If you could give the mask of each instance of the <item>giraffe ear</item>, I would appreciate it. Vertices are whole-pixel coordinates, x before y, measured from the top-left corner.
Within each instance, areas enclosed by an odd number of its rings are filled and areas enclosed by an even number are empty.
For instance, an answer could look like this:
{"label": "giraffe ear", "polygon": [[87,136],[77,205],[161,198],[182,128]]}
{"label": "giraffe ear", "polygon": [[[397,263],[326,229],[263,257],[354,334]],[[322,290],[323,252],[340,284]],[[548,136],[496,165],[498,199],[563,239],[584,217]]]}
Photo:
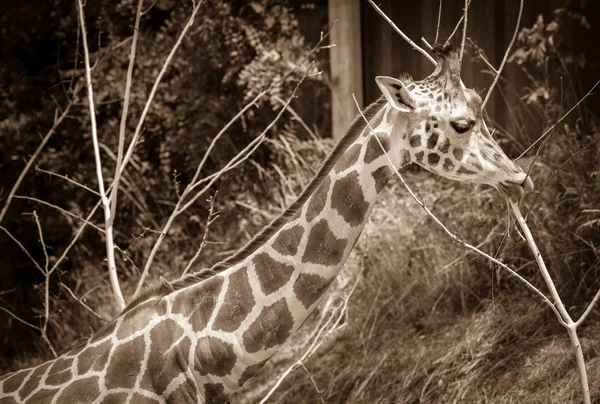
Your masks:
{"label": "giraffe ear", "polygon": [[415,110],[416,103],[413,97],[407,89],[403,82],[394,78],[386,76],[377,76],[375,79],[377,84],[390,105],[391,105],[396,109],[402,112],[411,112]]}

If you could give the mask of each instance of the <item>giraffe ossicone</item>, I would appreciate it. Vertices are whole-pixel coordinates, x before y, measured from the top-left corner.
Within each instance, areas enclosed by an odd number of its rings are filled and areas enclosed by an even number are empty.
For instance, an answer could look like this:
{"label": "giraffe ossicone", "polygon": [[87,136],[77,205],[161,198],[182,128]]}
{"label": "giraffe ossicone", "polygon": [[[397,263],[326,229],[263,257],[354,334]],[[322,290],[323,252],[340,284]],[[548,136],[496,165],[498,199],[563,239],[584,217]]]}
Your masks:
{"label": "giraffe ossicone", "polygon": [[139,403],[226,402],[299,328],[319,303],[344,264],[361,232],[378,196],[394,170],[414,162],[437,174],[454,180],[488,184],[514,197],[533,188],[532,180],[504,154],[483,123],[480,98],[475,91],[461,88],[457,54],[450,48],[436,50],[439,63],[433,74],[421,81],[380,77],[375,79],[384,96],[364,110],[364,117],[358,117],[313,180],[297,200],[258,236],[240,251],[208,271],[190,275],[163,288],[153,289],[131,304],[113,321],[86,342],[54,360],[0,377],[0,403]]}

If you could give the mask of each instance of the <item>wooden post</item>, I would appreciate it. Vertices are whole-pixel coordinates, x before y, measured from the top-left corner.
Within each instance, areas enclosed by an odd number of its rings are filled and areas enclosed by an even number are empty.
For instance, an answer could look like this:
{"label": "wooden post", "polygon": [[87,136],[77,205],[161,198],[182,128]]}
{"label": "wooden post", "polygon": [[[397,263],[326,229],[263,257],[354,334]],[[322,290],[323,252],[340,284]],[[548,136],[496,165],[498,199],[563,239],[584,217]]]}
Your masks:
{"label": "wooden post", "polygon": [[336,21],[330,35],[331,41],[335,46],[330,49],[331,86],[332,96],[332,134],[335,139],[343,137],[353,118],[359,113],[352,97],[353,93],[362,109],[363,103],[363,79],[362,69],[361,30],[360,0],[329,0],[328,5],[329,23]]}

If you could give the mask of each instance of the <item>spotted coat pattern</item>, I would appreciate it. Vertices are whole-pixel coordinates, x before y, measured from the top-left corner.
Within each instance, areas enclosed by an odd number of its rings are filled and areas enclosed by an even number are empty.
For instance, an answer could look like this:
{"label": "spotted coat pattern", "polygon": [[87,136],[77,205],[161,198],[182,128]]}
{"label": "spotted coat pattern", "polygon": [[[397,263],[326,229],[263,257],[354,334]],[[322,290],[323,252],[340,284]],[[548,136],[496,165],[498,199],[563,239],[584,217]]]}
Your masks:
{"label": "spotted coat pattern", "polygon": [[332,169],[322,175],[315,190],[285,224],[249,255],[222,272],[208,279],[154,296],[125,311],[86,342],[57,358],[37,366],[0,377],[0,404],[19,403],[223,403],[274,354],[303,323],[319,303],[343,265],[360,234],[379,194],[395,169],[411,162],[417,162],[435,172],[468,179],[486,169],[482,150],[492,150],[492,159],[499,165],[504,164],[509,172],[514,169],[489,135],[479,139],[476,147],[468,141],[459,142],[448,136],[448,114],[467,105],[467,111],[476,110],[477,98],[459,93],[454,78],[442,76],[453,71],[452,61],[441,60],[440,66],[431,77],[421,82],[410,83],[405,90],[401,81],[393,82],[383,89],[388,99],[337,159]]}

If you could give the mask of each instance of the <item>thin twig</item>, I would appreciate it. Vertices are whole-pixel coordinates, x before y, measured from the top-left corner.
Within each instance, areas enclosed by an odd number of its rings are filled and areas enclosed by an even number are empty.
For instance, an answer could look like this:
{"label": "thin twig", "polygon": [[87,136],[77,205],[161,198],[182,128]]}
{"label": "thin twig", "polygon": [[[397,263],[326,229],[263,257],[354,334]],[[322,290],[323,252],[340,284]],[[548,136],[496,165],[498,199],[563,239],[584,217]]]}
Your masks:
{"label": "thin twig", "polygon": [[51,203],[34,197],[19,195],[15,195],[14,199],[19,199],[30,200],[39,203],[57,210],[64,215],[75,219],[79,221],[86,222],[96,230],[102,234],[105,234],[105,230],[94,224],[90,222],[88,222],[83,218],[69,211]]}
{"label": "thin twig", "polygon": [[45,274],[44,270],[38,262],[33,258],[29,252],[18,239],[11,234],[5,227],[0,225],[0,230],[1,230],[12,240],[16,243],[19,247],[27,256],[37,269],[43,274]]}
{"label": "thin twig", "polygon": [[54,176],[62,179],[70,183],[91,193],[99,197],[100,195],[98,192],[92,189],[84,184],[78,182],[66,175],[61,174],[40,168],[36,166],[35,171],[36,169],[36,173],[40,173],[49,175],[50,176]]}
{"label": "thin twig", "polygon": [[[453,30],[447,39],[444,44],[444,46],[447,46],[461,25],[464,18],[464,14],[463,14],[455,26]],[[469,0],[467,4],[467,8],[470,5],[471,1],[472,0]]]}
{"label": "thin twig", "polygon": [[563,120],[573,111],[589,96],[590,96],[595,89],[600,83],[600,78],[594,85],[575,105],[568,111],[564,114],[549,128],[540,136],[524,151],[514,160],[516,161],[519,159],[535,146],[539,142],[544,139],[547,134],[554,130],[555,126],[559,124]]}
{"label": "thin twig", "polygon": [[123,104],[119,132],[117,159],[115,169],[115,173],[113,181],[113,191],[110,195],[110,207],[111,211],[110,220],[110,226],[114,221],[116,213],[118,195],[119,183],[121,175],[121,167],[123,160],[124,145],[126,136],[126,130],[128,111],[130,100],[132,81],[133,71],[135,63],[136,47],[139,34],[140,20],[143,4],[143,0],[139,0],[136,12],[134,27],[134,31],[130,51],[128,68],[126,76],[126,81],[124,93]]}
{"label": "thin twig", "polygon": [[495,77],[493,82],[488,91],[485,98],[482,103],[481,108],[483,110],[489,99],[493,90],[497,83],[501,74],[506,63],[511,49],[516,39],[519,30],[523,7],[524,0],[520,0],[519,12],[518,14],[517,21],[513,35],[509,44],[506,50],[502,61],[498,69]]}
{"label": "thin twig", "polygon": [[490,69],[495,75],[499,76],[499,72],[498,71],[484,56],[479,48],[470,37],[467,37],[467,39],[480,58]]}
{"label": "thin twig", "polygon": [[53,125],[44,137],[24,167],[8,195],[8,196],[0,213],[0,223],[1,223],[5,215],[16,192],[30,168],[45,146],[69,112],[73,104],[76,103],[79,91],[82,87],[80,85],[76,85],[72,97],[60,116],[54,120]]}
{"label": "thin twig", "polygon": [[101,320],[106,321],[106,319],[105,319],[97,313],[90,307],[80,298],[76,296],[74,292],[65,284],[63,282],[59,282],[59,285],[65,289],[73,299],[77,301],[78,303],[96,317]]}
{"label": "thin twig", "polygon": [[[193,24],[196,15],[203,1],[201,0],[194,4],[191,15],[166,59],[160,72],[155,80],[143,110],[141,114],[133,136],[119,170],[119,174],[122,174],[133,154],[134,149],[138,141],[141,134],[144,122],[163,76],[164,76],[170,63],[181,44],[183,39]],[[112,192],[117,192],[113,187]]]}
{"label": "thin twig", "polygon": [[200,255],[207,243],[207,238],[210,228],[211,224],[218,218],[218,215],[214,215],[214,205],[217,193],[215,195],[209,198],[209,210],[204,229],[204,233],[199,247],[196,252],[192,258],[188,263],[181,275],[181,277],[185,276],[196,260]]}
{"label": "thin twig", "polygon": [[[255,139],[231,160],[220,170],[220,174],[213,177],[210,182],[204,186],[202,190],[198,192],[187,201],[185,200],[191,192],[195,184],[190,182],[182,194],[162,230],[149,255],[135,290],[134,297],[138,296],[142,289],[147,275],[152,264],[153,260],[176,217],[190,207],[203,193],[207,191],[218,178],[225,172],[234,166],[241,163],[247,157],[254,152],[266,137],[266,134],[280,118],[286,108],[282,108],[276,116],[256,139]],[[312,67],[313,62],[298,82],[287,101],[288,105],[294,98],[296,93]],[[199,174],[199,169],[195,172]]]}
{"label": "thin twig", "polygon": [[440,28],[442,13],[442,6],[443,0],[440,0],[439,4],[438,15],[437,23],[436,28],[436,32],[435,36],[434,43],[437,44],[439,37]]}
{"label": "thin twig", "polygon": [[367,0],[377,12],[377,13],[381,15],[396,32],[416,50],[423,55],[435,65],[437,65],[437,63],[433,57],[409,38],[406,34],[404,34],[388,16],[377,6],[373,0]]}
{"label": "thin twig", "polygon": [[459,59],[460,66],[462,66],[462,63],[465,45],[466,40],[466,36],[468,24],[468,9],[470,1],[471,0],[465,0],[465,4],[463,17],[464,21],[463,26],[463,33],[462,37],[460,50]]}

